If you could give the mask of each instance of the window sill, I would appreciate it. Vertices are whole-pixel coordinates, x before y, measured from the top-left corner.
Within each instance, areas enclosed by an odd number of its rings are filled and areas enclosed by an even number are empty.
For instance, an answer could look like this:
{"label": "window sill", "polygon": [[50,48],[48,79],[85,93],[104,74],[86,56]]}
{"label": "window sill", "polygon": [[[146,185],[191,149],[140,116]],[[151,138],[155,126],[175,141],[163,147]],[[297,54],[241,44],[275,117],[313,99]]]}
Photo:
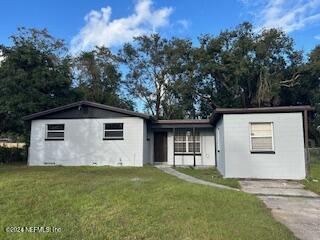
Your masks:
{"label": "window sill", "polygon": [[275,151],[251,151],[251,154],[275,154]]}
{"label": "window sill", "polygon": [[103,138],[103,140],[124,140],[124,138]]}
{"label": "window sill", "polygon": [[64,139],[54,139],[46,138],[45,141],[64,141]]}
{"label": "window sill", "polygon": [[[192,156],[195,154],[193,153],[174,153],[174,155],[187,155]],[[194,153],[196,154],[194,155],[201,156],[201,153]]]}

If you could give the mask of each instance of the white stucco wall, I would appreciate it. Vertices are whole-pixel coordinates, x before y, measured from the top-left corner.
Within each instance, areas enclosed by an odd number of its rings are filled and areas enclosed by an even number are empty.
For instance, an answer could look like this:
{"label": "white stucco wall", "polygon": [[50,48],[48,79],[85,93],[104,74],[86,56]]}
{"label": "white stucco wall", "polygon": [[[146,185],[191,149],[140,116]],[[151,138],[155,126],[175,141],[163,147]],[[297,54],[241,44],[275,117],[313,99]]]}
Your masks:
{"label": "white stucco wall", "polygon": [[[47,120],[33,120],[31,126],[31,136],[30,141],[29,156],[28,160],[30,165],[45,165],[45,163],[55,163],[55,165],[67,165],[71,166],[84,165],[97,165],[126,166],[142,166],[144,161],[143,157],[147,155],[147,150],[145,146],[146,127],[143,119],[134,117],[126,117],[128,118],[106,119],[69,119]],[[103,140],[103,123],[123,123],[124,131],[124,140]],[[65,136],[64,141],[45,141],[46,124],[58,124],[65,123]]]}
{"label": "white stucco wall", "polygon": [[[201,151],[201,155],[197,155],[196,158],[196,165],[199,166],[214,166],[215,164],[215,147],[214,132],[214,128],[210,129],[201,129],[200,131]],[[192,166],[194,162],[193,155],[176,155],[175,158],[175,164],[178,165],[190,165]],[[169,131],[167,137],[168,135],[168,152],[167,150],[168,158],[167,156],[168,161],[168,165],[173,165],[173,149],[174,147],[173,142],[174,140],[172,131]]]}
{"label": "white stucco wall", "polygon": [[[303,179],[305,176],[305,166],[304,145],[303,130],[302,113],[271,113],[269,114],[227,114],[223,116],[224,132],[225,162],[225,177],[230,178],[251,178],[274,179]],[[275,150],[275,154],[265,153],[250,153],[250,122],[273,122],[274,146]]]}
{"label": "white stucco wall", "polygon": [[216,149],[217,167],[219,171],[222,175],[225,175],[225,159],[224,140],[224,129],[223,118],[221,118],[216,125],[215,131],[216,141]]}

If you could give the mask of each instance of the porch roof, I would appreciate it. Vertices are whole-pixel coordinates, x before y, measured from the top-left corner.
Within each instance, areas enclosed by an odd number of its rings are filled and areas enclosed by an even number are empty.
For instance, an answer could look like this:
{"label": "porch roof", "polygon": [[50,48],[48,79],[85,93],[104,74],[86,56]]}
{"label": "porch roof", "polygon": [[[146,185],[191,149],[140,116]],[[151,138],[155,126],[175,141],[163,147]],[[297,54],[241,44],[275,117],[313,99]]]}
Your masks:
{"label": "porch roof", "polygon": [[164,129],[183,128],[194,128],[192,127],[199,128],[212,128],[213,126],[210,122],[210,120],[208,119],[203,120],[191,119],[184,120],[180,119],[175,119],[173,120],[157,120],[152,122],[151,128],[154,129]]}

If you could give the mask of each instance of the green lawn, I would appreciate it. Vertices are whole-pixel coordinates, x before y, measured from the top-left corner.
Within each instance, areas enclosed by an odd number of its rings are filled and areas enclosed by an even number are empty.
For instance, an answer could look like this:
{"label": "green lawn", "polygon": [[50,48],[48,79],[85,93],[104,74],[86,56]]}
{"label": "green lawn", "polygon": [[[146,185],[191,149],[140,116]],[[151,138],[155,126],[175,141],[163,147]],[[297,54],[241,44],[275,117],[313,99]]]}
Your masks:
{"label": "green lawn", "polygon": [[309,177],[301,182],[305,185],[306,189],[308,189],[316,193],[320,194],[320,163],[312,163],[310,166],[310,177]]}
{"label": "green lawn", "polygon": [[[272,218],[270,211],[266,209],[263,203],[255,197],[244,193],[188,183],[165,174],[153,167],[135,168],[82,167],[44,167],[0,166],[0,239],[147,239],[204,239],[271,239],[295,239],[290,231]],[[62,228],[61,233],[5,233],[4,229],[9,226],[52,226]]]}
{"label": "green lawn", "polygon": [[177,170],[188,175],[204,180],[220,184],[236,188],[240,188],[240,184],[239,184],[238,180],[234,179],[224,179],[221,174],[220,174],[216,168],[206,168],[200,169],[202,168],[195,168],[189,167],[185,168],[179,167],[175,169]]}

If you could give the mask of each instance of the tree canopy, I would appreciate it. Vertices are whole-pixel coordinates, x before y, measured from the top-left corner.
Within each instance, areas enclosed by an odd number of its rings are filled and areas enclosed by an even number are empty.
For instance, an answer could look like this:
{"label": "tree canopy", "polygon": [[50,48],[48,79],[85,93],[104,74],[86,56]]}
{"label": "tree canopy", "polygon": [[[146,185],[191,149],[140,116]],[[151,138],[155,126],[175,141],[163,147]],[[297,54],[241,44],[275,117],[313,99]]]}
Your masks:
{"label": "tree canopy", "polygon": [[13,46],[0,46],[1,51],[4,59],[1,63],[0,70],[0,132],[11,132],[21,134],[25,131],[24,125],[21,118],[25,115],[35,112],[65,104],[74,101],[74,95],[70,89],[71,83],[70,59],[65,55],[66,49],[63,41],[54,38],[49,34],[47,30],[41,30],[20,28],[17,35],[12,36]]}
{"label": "tree canopy", "polygon": [[92,50],[83,52],[75,56],[70,56],[67,48],[63,41],[55,38],[46,30],[20,28],[16,34],[11,36],[12,44],[8,46],[0,45],[0,131],[2,135],[12,133],[18,135],[26,134],[22,116],[82,99],[133,110],[138,107],[160,119],[191,118],[207,118],[216,107],[254,107],[309,104],[317,108],[311,123],[310,133],[315,142],[320,145],[320,136],[316,128],[320,125],[319,106],[320,96],[319,92],[320,62],[320,44],[307,54],[295,48],[294,40],[279,29],[267,29],[257,32],[250,23],[245,22],[233,29],[223,31],[219,34],[214,36],[206,34],[200,36],[197,42],[182,38],[165,38],[158,34],[154,34],[136,37],[131,43],[124,44],[118,52],[104,47],[97,47]]}

